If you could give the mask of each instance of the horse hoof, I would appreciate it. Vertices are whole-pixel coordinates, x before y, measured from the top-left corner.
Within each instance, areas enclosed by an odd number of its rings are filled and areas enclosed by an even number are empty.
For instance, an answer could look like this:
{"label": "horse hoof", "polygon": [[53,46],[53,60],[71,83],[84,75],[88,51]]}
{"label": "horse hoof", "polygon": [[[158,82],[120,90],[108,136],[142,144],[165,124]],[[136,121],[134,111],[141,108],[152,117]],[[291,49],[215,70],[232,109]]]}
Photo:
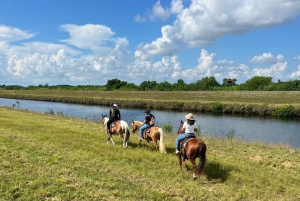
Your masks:
{"label": "horse hoof", "polygon": [[193,180],[195,181],[197,178],[198,177],[194,174],[196,173],[193,173]]}

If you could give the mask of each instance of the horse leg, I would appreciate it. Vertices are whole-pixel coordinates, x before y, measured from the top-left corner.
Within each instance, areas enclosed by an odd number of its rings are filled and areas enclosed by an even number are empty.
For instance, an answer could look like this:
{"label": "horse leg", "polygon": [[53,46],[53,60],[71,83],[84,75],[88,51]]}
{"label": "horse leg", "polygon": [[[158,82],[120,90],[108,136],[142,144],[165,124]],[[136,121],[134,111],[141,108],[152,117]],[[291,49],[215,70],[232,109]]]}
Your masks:
{"label": "horse leg", "polygon": [[140,146],[140,142],[141,144],[142,140],[139,140],[138,147],[139,149]]}
{"label": "horse leg", "polygon": [[153,141],[154,145],[155,146],[157,151],[159,151],[157,143],[157,141]]}
{"label": "horse leg", "polygon": [[176,155],[178,156],[180,168],[182,171],[182,162],[181,155],[180,154]]}
{"label": "horse leg", "polygon": [[115,145],[114,141],[112,137],[112,135],[110,135],[110,139],[113,145]]}
{"label": "horse leg", "polygon": [[147,143],[149,150],[150,148],[150,143],[147,139]]}
{"label": "horse leg", "polygon": [[[192,158],[191,157],[190,161],[193,165],[195,170],[196,167],[196,163],[194,159]],[[196,180],[197,178],[197,177],[194,171],[193,174],[193,180]]]}
{"label": "horse leg", "polygon": [[109,143],[110,139],[110,135],[108,135],[108,139],[107,144]]}

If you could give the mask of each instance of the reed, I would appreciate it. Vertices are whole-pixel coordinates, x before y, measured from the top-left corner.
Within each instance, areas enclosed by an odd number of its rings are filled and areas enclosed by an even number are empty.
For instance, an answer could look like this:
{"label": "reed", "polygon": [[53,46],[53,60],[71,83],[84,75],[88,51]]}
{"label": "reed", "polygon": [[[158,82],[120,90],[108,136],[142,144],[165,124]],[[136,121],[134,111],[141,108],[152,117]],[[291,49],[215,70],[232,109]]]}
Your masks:
{"label": "reed", "polygon": [[165,141],[168,153],[162,154],[156,152],[152,143],[149,149],[144,141],[139,149],[137,149],[138,136],[132,134],[127,148],[121,147],[122,141],[120,137],[114,136],[116,147],[106,143],[107,138],[103,125],[98,121],[88,121],[60,115],[53,115],[30,112],[18,109],[0,107],[0,200],[300,200],[300,174],[300,150],[283,145],[265,145],[258,142],[245,142],[231,139],[212,137],[201,135],[208,148],[205,172],[198,180],[193,181],[190,171],[180,170],[177,157],[173,153],[176,134],[165,134]]}

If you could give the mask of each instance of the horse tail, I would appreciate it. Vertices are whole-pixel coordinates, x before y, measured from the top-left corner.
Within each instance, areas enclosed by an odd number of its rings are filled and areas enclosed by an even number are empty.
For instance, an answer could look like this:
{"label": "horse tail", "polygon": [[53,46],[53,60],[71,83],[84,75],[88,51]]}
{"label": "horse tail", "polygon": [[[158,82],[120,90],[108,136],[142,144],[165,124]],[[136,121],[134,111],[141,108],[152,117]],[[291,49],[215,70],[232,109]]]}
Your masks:
{"label": "horse tail", "polygon": [[127,143],[128,141],[130,136],[130,132],[128,124],[127,123],[125,130],[125,139]]}
{"label": "horse tail", "polygon": [[200,140],[199,151],[199,163],[196,167],[195,172],[196,174],[200,175],[204,169],[204,168],[206,161],[206,144]]}
{"label": "horse tail", "polygon": [[158,132],[160,133],[160,138],[159,151],[162,153],[167,153],[165,144],[164,140],[163,131],[161,128],[158,128]]}
{"label": "horse tail", "polygon": [[130,132],[129,127],[127,123],[125,121],[121,120],[121,124],[122,130],[126,131],[125,132],[125,136],[123,142],[125,142],[123,143],[128,142],[130,136]]}

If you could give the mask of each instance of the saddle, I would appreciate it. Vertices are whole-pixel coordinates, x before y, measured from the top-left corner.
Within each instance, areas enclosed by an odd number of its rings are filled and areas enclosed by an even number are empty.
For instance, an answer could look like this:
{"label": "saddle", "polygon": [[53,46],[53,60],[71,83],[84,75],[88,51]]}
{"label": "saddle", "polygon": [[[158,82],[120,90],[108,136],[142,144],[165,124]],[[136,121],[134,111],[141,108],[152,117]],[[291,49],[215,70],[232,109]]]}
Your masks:
{"label": "saddle", "polygon": [[116,121],[119,121],[117,120],[115,121],[114,121],[110,124],[110,128],[109,129],[110,134],[115,134],[111,132],[112,131],[110,130],[116,126]]}
{"label": "saddle", "polygon": [[185,138],[179,142],[180,146],[180,152],[181,156],[185,159],[189,159],[188,158],[186,154],[186,150],[185,148],[188,141],[194,138],[196,138],[196,136],[189,136]]}
{"label": "saddle", "polygon": [[144,139],[146,139],[148,132],[149,134],[152,127],[146,127],[148,128],[144,129],[143,134]]}

